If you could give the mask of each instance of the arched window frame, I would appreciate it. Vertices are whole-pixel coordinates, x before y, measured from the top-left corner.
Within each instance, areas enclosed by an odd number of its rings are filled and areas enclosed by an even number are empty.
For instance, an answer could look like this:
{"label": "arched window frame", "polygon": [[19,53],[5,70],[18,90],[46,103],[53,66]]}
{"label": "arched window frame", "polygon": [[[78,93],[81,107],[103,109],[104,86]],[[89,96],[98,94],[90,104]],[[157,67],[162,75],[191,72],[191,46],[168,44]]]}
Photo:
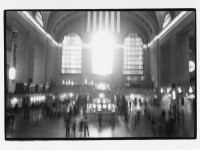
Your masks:
{"label": "arched window frame", "polygon": [[37,11],[35,14],[35,19],[40,25],[40,26],[44,27],[44,20],[41,12]]}
{"label": "arched window frame", "polygon": [[172,18],[172,17],[171,13],[167,12],[169,13],[166,13],[163,19],[162,25],[162,29],[163,29],[171,22]]}
{"label": "arched window frame", "polygon": [[78,34],[74,33],[70,33],[66,35],[63,40],[62,53],[62,60],[61,73],[64,74],[81,74],[82,72],[82,51],[81,53],[82,47],[82,42],[81,38]]}
{"label": "arched window frame", "polygon": [[126,75],[143,75],[143,57],[143,41],[141,37],[136,33],[129,33],[129,35],[125,37],[124,42],[123,65],[123,74]]}

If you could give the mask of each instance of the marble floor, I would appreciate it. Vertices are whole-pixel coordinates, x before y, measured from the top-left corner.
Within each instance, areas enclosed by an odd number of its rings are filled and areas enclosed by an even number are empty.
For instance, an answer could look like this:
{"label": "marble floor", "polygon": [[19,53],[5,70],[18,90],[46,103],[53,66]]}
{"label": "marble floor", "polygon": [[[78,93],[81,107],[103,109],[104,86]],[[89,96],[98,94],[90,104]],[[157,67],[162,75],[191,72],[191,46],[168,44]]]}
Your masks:
{"label": "marble floor", "polygon": [[[40,122],[42,123],[35,124],[33,125],[30,121],[26,120],[23,119],[23,115],[17,115],[15,121],[13,128],[10,126],[7,127],[6,132],[6,137],[7,139],[11,138],[39,138],[37,139],[44,138],[64,138],[66,137],[64,121],[63,117],[55,118],[51,119],[49,118],[45,118]],[[102,125],[103,126],[99,128],[98,121],[97,119],[91,119],[89,116],[89,137],[86,138],[101,138],[124,137],[147,137],[145,138],[151,137],[155,137],[152,132],[151,130],[151,126],[150,122],[147,118],[146,116],[141,116],[141,118],[138,126],[135,129],[132,125],[132,121],[130,118],[128,125],[129,126],[125,126],[123,117],[117,115],[116,120],[117,120],[114,132],[112,132],[111,126],[108,120],[109,119],[103,119]],[[169,137],[181,137],[186,138],[193,137],[194,135],[194,120],[191,115],[186,115],[184,119],[186,119],[179,124],[175,124],[174,129],[174,133]],[[77,127],[75,137],[82,138]],[[74,135],[71,133],[69,137],[70,138],[74,138]],[[157,135],[158,138],[161,135]]]}

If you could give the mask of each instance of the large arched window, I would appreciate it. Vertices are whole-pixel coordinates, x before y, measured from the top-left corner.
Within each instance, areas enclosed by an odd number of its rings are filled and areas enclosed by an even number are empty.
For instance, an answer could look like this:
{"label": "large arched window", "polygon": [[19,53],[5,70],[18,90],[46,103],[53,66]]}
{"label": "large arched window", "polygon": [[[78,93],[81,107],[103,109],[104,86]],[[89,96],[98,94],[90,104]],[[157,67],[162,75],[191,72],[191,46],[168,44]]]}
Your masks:
{"label": "large arched window", "polygon": [[124,61],[123,70],[123,74],[128,75],[143,75],[143,42],[141,38],[135,33],[131,33],[125,38],[124,43]]}
{"label": "large arched window", "polygon": [[35,17],[36,21],[43,27],[44,23],[43,22],[43,18],[40,12],[36,12]]}
{"label": "large arched window", "polygon": [[171,14],[169,13],[167,13],[164,18],[163,23],[162,29],[163,28],[164,29],[171,21]]}
{"label": "large arched window", "polygon": [[62,51],[62,68],[61,72],[64,74],[66,73],[73,74],[77,74],[81,73],[81,56],[82,42],[80,36],[75,33],[71,33],[64,37]]}

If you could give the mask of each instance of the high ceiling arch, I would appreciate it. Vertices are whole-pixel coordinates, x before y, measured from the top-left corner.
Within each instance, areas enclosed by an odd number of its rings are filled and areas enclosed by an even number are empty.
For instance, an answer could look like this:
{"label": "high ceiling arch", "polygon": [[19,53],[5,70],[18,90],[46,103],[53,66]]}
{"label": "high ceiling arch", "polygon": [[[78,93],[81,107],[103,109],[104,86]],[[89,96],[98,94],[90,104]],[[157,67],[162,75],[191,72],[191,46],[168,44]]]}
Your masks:
{"label": "high ceiling arch", "polygon": [[[147,43],[151,41],[154,37],[156,35],[160,32],[162,28],[161,27],[162,18],[166,11],[141,11],[134,10],[130,11],[121,11],[121,31],[125,32],[126,31],[127,33],[121,33],[124,37],[128,32],[133,32],[133,31],[137,33],[141,36],[144,41],[144,43]],[[78,11],[74,10],[76,11],[44,11],[45,18],[46,22],[46,28],[47,32],[51,34],[56,41],[61,42],[65,34],[69,33],[70,32],[77,32],[82,36],[86,33],[87,15],[87,11]],[[129,28],[132,31],[127,31],[123,29],[123,24],[128,24]]]}

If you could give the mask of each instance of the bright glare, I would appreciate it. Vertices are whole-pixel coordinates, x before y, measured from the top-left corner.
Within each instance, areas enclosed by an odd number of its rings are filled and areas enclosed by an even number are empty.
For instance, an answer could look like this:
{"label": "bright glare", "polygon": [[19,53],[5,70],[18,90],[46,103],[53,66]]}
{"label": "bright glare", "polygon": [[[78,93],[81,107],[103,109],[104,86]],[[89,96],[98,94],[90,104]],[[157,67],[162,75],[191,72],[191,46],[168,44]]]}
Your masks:
{"label": "bright glare", "polygon": [[14,105],[18,102],[17,98],[12,98],[11,100],[11,104]]}
{"label": "bright glare", "polygon": [[131,99],[134,99],[134,95],[132,93],[130,96]]}
{"label": "bright glare", "polygon": [[9,78],[10,80],[14,80],[16,75],[16,69],[12,67],[9,69]]}
{"label": "bright glare", "polygon": [[178,89],[179,94],[180,93],[182,92],[182,91],[180,87]]}
{"label": "bright glare", "polygon": [[102,93],[100,93],[99,96],[100,98],[104,98],[106,96]]}
{"label": "bright glare", "polygon": [[189,72],[193,72],[195,69],[195,65],[194,61],[189,61]]}
{"label": "bright glare", "polygon": [[73,95],[73,93],[70,93],[70,99]]}
{"label": "bright glare", "polygon": [[190,93],[194,92],[193,91],[190,85],[189,92]]}
{"label": "bright glare", "polygon": [[173,89],[172,93],[172,97],[175,101],[176,97],[176,93]]}
{"label": "bright glare", "polygon": [[103,75],[112,74],[113,72],[113,51],[114,41],[113,36],[106,32],[99,32],[93,36],[92,45],[92,73],[97,74]]}
{"label": "bright glare", "polygon": [[163,93],[164,92],[162,88],[161,88],[160,92]]}

